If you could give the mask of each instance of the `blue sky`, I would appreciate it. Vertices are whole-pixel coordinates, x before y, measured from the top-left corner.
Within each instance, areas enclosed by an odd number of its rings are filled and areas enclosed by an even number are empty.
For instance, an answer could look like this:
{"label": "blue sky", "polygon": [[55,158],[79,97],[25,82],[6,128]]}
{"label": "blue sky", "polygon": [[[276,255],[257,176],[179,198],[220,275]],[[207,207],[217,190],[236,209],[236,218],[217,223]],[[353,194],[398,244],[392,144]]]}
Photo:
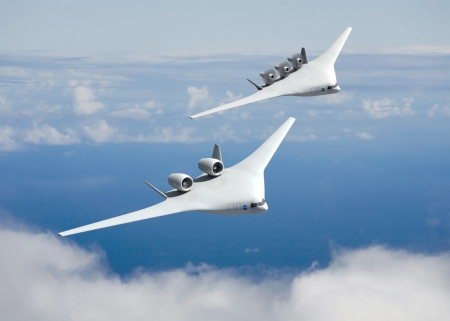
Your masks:
{"label": "blue sky", "polygon": [[[450,170],[450,52],[447,2],[378,2],[354,7],[354,2],[321,2],[320,7],[300,2],[243,2],[224,1],[165,2],[79,1],[7,2],[0,3],[0,31],[0,66],[0,261],[9,263],[0,266],[0,306],[5,316],[46,320],[59,319],[89,320],[98,315],[113,320],[125,315],[137,320],[164,315],[166,319],[269,320],[351,318],[366,318],[371,305],[383,306],[373,320],[397,313],[399,319],[424,320],[414,302],[425,302],[437,321],[449,314]],[[162,199],[141,182],[146,180],[167,191],[167,176],[176,171],[198,176],[197,161],[211,154],[215,142],[221,145],[225,166],[232,166],[253,152],[288,116],[298,119],[266,170],[266,196],[270,211],[260,216],[227,217],[195,213],[174,215],[60,239],[57,232],[153,205]],[[341,92],[332,96],[307,98],[283,97],[231,110],[219,115],[192,120],[186,116],[253,93],[255,89],[245,79],[260,81],[258,74],[305,46],[310,60],[320,54],[348,25],[354,28],[335,67]],[[282,16],[298,10],[298,17]]]}

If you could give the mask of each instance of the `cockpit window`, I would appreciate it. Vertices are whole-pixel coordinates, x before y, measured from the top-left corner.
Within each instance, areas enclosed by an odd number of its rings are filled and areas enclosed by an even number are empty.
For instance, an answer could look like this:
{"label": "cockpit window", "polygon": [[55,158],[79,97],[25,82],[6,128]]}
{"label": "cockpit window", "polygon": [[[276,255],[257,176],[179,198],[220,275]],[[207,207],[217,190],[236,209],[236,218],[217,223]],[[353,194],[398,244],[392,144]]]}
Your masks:
{"label": "cockpit window", "polygon": [[265,204],[266,203],[265,199],[262,199],[262,201],[257,203],[251,203],[251,207],[253,207],[251,208],[261,206]]}

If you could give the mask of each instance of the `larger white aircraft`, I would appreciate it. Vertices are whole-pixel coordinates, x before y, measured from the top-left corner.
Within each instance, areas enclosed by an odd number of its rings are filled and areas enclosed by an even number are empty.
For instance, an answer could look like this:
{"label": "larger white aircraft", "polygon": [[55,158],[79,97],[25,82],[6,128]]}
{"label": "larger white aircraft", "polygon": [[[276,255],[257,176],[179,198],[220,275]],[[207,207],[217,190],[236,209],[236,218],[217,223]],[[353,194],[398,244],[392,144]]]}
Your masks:
{"label": "larger white aircraft", "polygon": [[317,58],[309,62],[304,47],[301,52],[293,55],[287,61],[279,63],[275,67],[279,74],[278,76],[274,69],[269,69],[259,74],[264,80],[265,85],[259,85],[248,79],[258,90],[256,93],[247,97],[191,116],[189,117],[192,119],[223,111],[229,109],[279,96],[319,96],[337,93],[341,90],[336,79],[334,64],[352,29],[348,27],[336,40],[327,51]]}
{"label": "larger white aircraft", "polygon": [[127,214],[80,227],[59,233],[60,236],[66,236],[127,223],[188,211],[196,211],[213,214],[239,215],[246,214],[257,214],[266,212],[268,208],[265,197],[264,170],[294,122],[295,118],[289,118],[254,152],[240,163],[225,169],[222,160],[221,152],[219,146],[215,145],[211,158],[204,158],[199,161],[198,167],[205,173],[195,179],[185,174],[178,173],[172,174],[168,177],[168,182],[174,189],[164,193],[148,183],[143,181],[165,199],[163,202],[147,208]]}

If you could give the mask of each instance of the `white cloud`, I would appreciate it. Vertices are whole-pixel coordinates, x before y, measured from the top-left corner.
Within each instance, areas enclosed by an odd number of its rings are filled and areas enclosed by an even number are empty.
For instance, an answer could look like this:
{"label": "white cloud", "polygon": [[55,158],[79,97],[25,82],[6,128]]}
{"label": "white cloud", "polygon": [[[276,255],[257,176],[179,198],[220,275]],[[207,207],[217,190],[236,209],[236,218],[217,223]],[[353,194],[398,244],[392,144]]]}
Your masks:
{"label": "white cloud", "polygon": [[371,140],[376,138],[376,137],[368,133],[364,132],[357,132],[359,133],[355,133],[355,135],[356,137],[361,139],[364,140]]}
{"label": "white cloud", "polygon": [[256,253],[260,252],[259,248],[247,248],[243,251],[246,253]]}
{"label": "white cloud", "polygon": [[432,107],[427,113],[429,117],[433,117],[436,115],[434,114],[439,114],[447,116],[450,116],[450,106],[448,105],[444,105],[442,106],[438,104],[434,104]]}
{"label": "white cloud", "polygon": [[66,145],[70,144],[79,143],[80,141],[75,132],[71,128],[66,129],[66,133],[61,133],[55,128],[48,125],[49,124],[39,125],[34,121],[32,129],[26,130],[24,140],[26,142],[35,144],[56,145]]}
{"label": "white cloud", "polygon": [[309,116],[316,116],[318,112],[317,110],[308,110],[308,112],[307,112]]}
{"label": "white cloud", "polygon": [[13,230],[2,227],[0,233],[0,304],[3,320],[26,320],[46,321],[59,320],[215,320],[328,320],[409,320],[447,320],[450,310],[450,283],[448,277],[450,270],[450,254],[430,255],[415,254],[400,250],[390,250],[379,246],[358,250],[336,252],[332,264],[319,270],[314,262],[311,268],[291,278],[252,280],[229,269],[219,269],[207,265],[193,266],[188,264],[185,268],[158,272],[137,272],[125,278],[107,272],[102,263],[103,254],[85,250],[54,235]]}
{"label": "white cloud", "polygon": [[8,126],[0,126],[0,151],[16,151],[21,149],[21,145],[17,143],[14,137],[16,134],[16,132],[12,127]]}
{"label": "white cloud", "polygon": [[189,98],[188,109],[192,109],[198,106],[208,104],[212,102],[211,97],[210,99],[208,89],[205,85],[203,88],[199,89],[193,86],[188,88],[187,93],[189,94],[190,100]]}
{"label": "white cloud", "polygon": [[370,100],[363,100],[363,107],[366,112],[373,118],[380,119],[385,118],[389,116],[407,116],[414,115],[416,112],[411,108],[411,104],[415,101],[411,98],[406,98],[402,100],[403,104],[399,104],[396,100],[392,99],[384,98],[384,99],[372,101]]}
{"label": "white cloud", "polygon": [[233,93],[229,91],[227,91],[226,94],[226,98],[222,99],[219,104],[219,105],[223,105],[240,99],[242,98],[242,94],[236,95]]}
{"label": "white cloud", "polygon": [[107,124],[108,123],[104,120],[99,120],[98,122],[91,126],[84,126],[83,129],[84,131],[94,142],[99,143],[103,143],[113,141],[117,132],[118,132],[118,129]]}
{"label": "white cloud", "polygon": [[79,86],[73,89],[73,108],[76,114],[93,114],[99,110],[104,108],[104,104],[96,100],[93,90],[85,86]]}

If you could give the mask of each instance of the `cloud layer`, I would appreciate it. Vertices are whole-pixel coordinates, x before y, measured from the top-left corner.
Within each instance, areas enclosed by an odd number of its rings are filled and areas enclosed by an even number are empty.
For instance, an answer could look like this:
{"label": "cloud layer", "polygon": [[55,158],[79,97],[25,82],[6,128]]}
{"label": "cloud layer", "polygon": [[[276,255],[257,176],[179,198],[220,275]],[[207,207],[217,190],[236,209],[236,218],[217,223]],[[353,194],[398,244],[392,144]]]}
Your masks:
{"label": "cloud layer", "polygon": [[229,269],[219,269],[207,265],[193,266],[188,264],[185,268],[159,272],[136,271],[132,276],[122,278],[115,274],[108,272],[103,263],[104,254],[84,250],[73,244],[49,234],[37,233],[0,227],[0,308],[3,319],[10,320],[150,320],[364,320],[446,320],[450,312],[450,282],[448,276],[450,272],[450,257],[448,253],[434,256],[409,253],[401,250],[392,250],[377,246],[353,251],[345,250],[337,252],[330,266],[320,269],[314,267],[293,277],[267,278],[256,282]]}

